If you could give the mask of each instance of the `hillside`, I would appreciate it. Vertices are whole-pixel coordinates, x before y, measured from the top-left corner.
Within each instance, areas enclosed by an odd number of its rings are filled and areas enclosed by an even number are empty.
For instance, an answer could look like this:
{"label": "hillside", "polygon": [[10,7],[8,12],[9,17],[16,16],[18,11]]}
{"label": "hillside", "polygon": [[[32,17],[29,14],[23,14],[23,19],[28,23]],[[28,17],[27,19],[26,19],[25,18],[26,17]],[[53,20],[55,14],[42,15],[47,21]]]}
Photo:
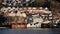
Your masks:
{"label": "hillside", "polygon": [[[40,6],[44,7],[48,7],[51,11],[52,10],[53,13],[60,12],[60,0],[36,0],[35,2],[28,6],[35,7],[42,7]],[[2,7],[1,2],[2,4],[3,0],[0,0],[0,7]]]}
{"label": "hillside", "polygon": [[41,7],[48,7],[52,12],[52,13],[57,15],[58,12],[60,15],[60,0],[37,0],[31,5],[37,7],[43,6]]}

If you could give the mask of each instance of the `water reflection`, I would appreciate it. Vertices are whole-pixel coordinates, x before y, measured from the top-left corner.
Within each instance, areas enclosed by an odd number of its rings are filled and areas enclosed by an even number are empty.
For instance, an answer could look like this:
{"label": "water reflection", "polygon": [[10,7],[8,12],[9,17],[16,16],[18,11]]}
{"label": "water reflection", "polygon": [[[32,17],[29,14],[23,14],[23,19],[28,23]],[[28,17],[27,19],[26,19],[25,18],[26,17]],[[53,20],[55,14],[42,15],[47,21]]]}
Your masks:
{"label": "water reflection", "polygon": [[0,30],[0,34],[60,34],[60,29],[40,29],[36,30],[30,29],[32,30],[27,29],[23,30],[22,28],[22,30],[16,29],[2,29],[4,30]]}

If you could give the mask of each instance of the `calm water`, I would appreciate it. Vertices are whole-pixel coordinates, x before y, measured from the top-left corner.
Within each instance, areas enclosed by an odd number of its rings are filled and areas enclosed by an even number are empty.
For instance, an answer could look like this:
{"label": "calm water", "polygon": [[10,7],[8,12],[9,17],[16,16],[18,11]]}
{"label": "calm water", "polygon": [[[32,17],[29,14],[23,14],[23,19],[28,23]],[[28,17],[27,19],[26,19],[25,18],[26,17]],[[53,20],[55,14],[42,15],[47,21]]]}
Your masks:
{"label": "calm water", "polygon": [[60,29],[40,29],[36,30],[30,29],[32,30],[27,29],[23,30],[15,29],[0,29],[0,34],[60,34]]}

